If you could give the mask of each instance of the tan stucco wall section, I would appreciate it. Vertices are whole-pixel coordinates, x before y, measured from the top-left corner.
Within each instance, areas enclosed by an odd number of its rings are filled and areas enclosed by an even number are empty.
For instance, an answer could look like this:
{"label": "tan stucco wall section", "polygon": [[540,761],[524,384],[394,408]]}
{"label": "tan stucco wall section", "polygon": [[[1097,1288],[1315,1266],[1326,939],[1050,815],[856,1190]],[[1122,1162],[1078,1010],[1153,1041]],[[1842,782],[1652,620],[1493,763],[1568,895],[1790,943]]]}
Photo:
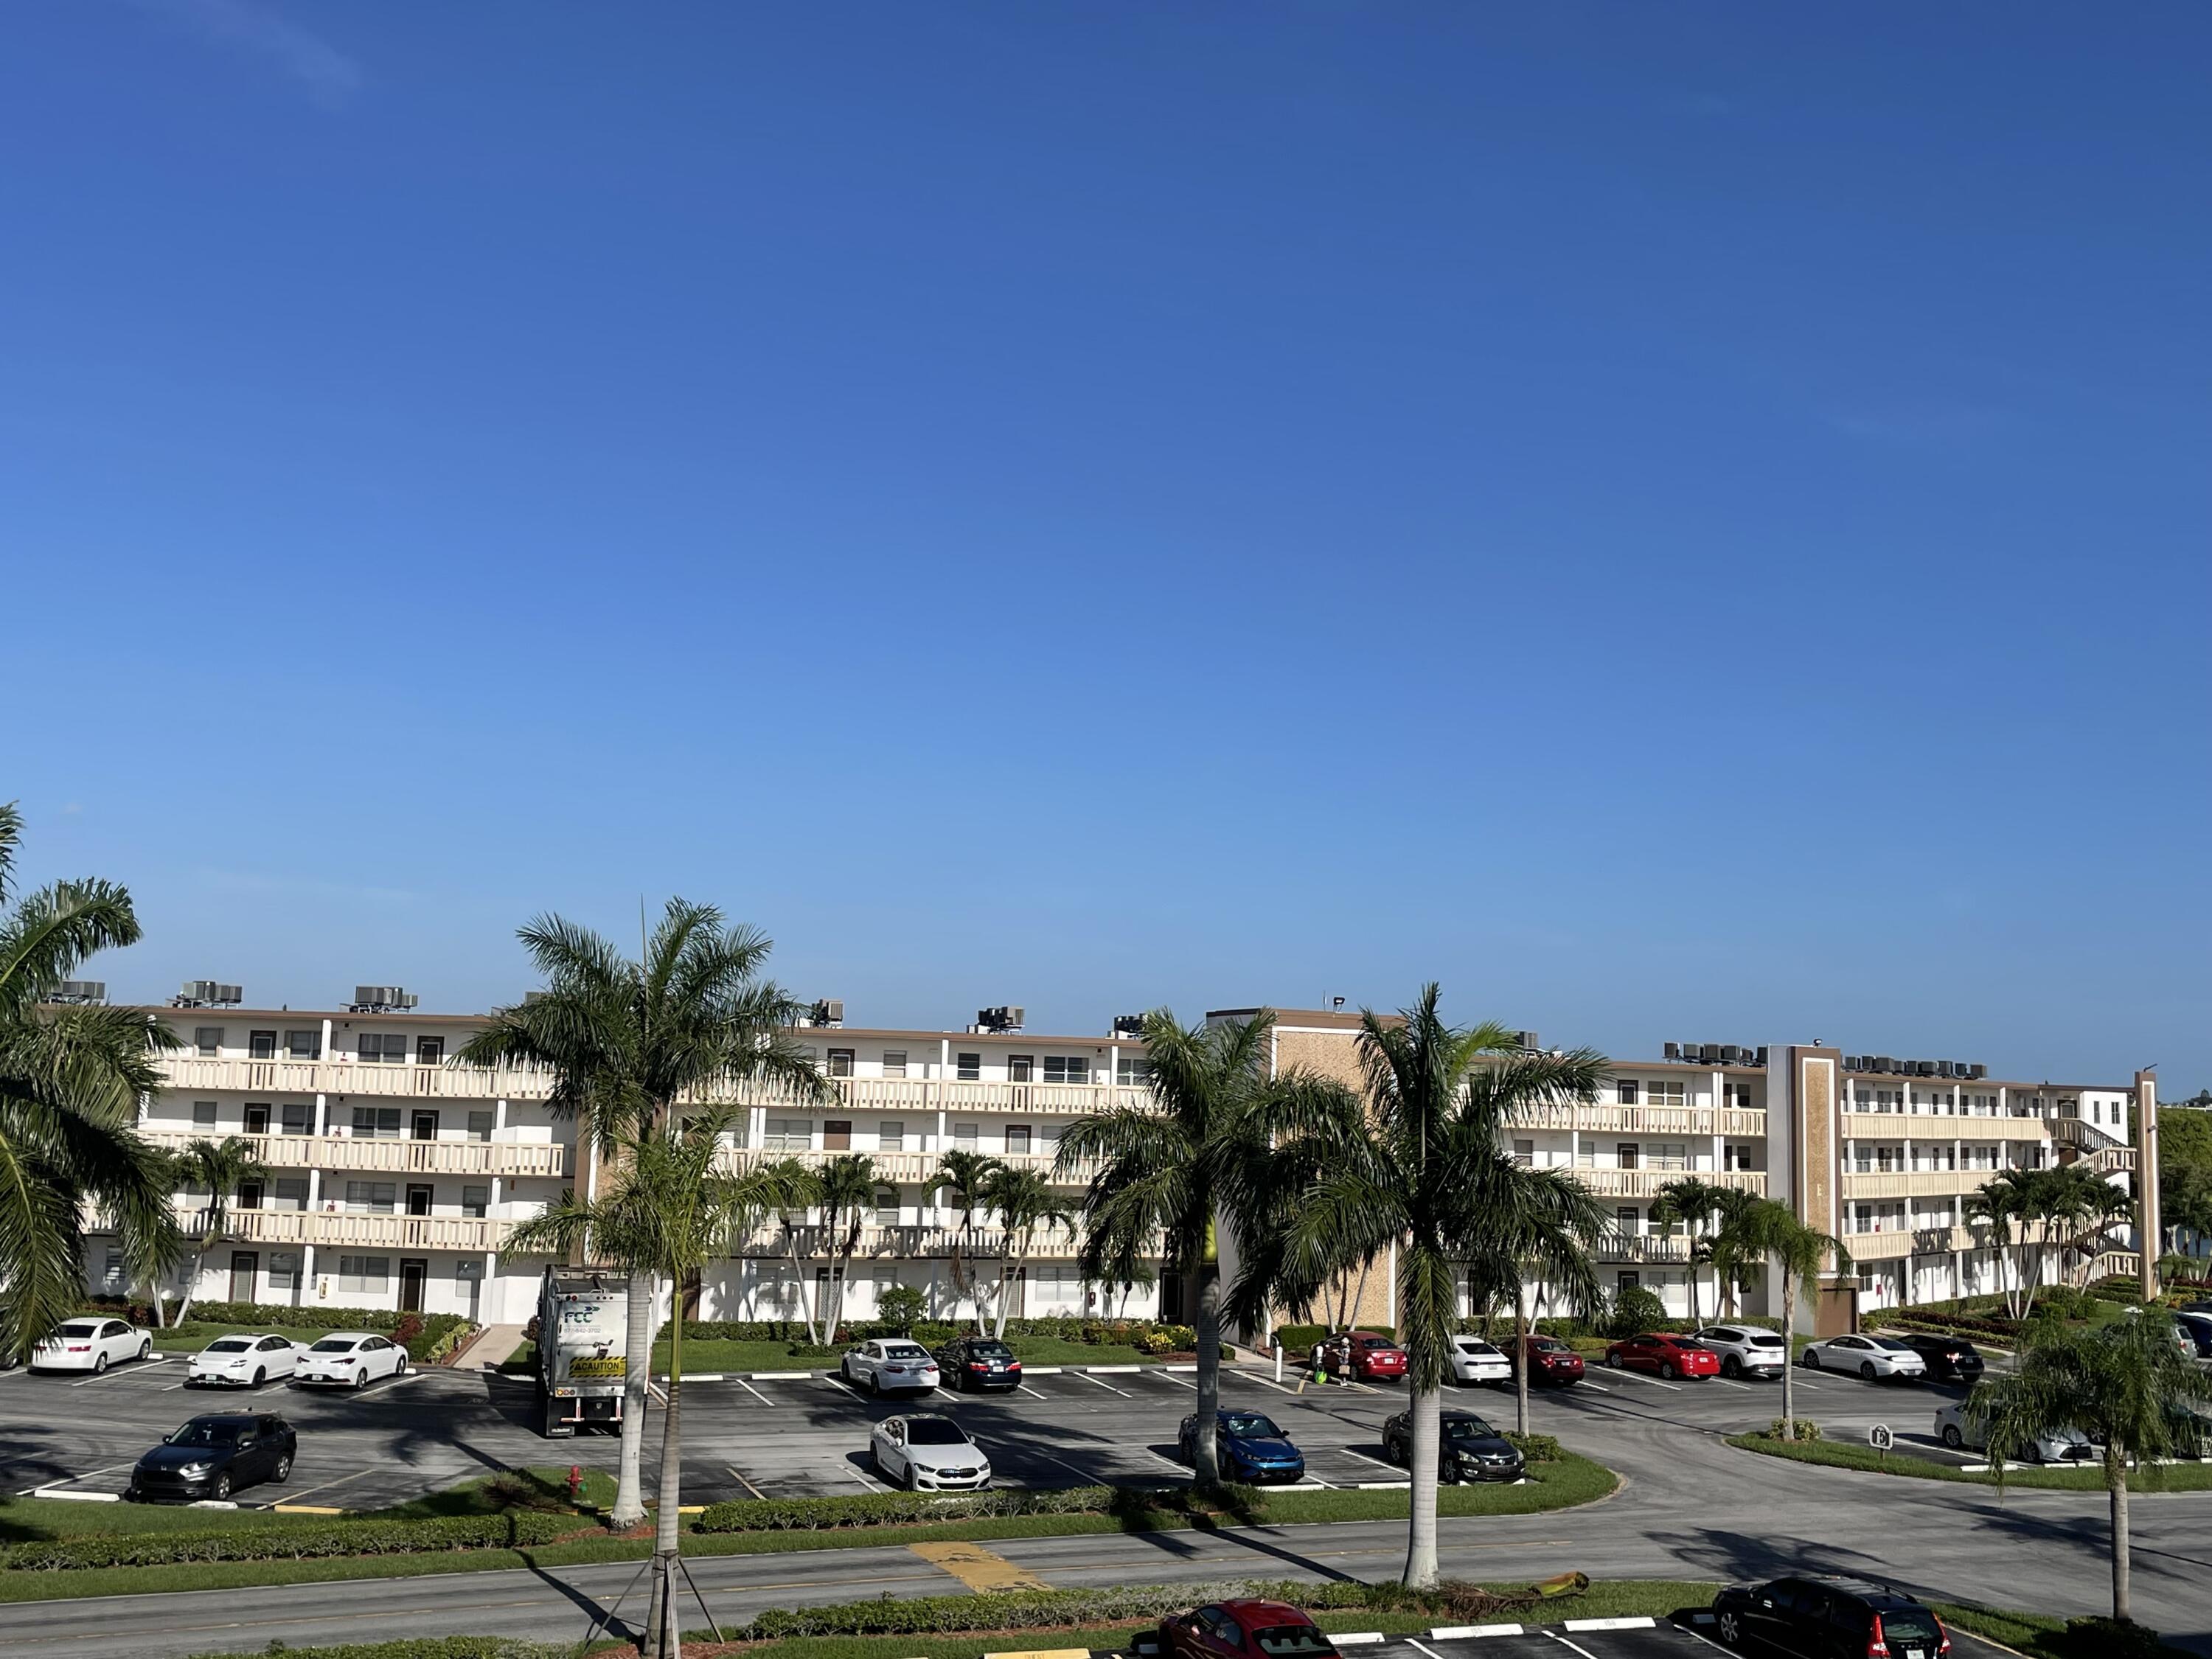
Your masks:
{"label": "tan stucco wall section", "polygon": [[[1358,1062],[1356,1031],[1286,1030],[1279,1025],[1273,1034],[1275,1076],[1297,1070],[1331,1079],[1358,1091],[1364,1087]],[[1347,1288],[1355,1295],[1349,1322],[1357,1326],[1395,1326],[1396,1305],[1391,1256],[1387,1253],[1370,1266],[1362,1287],[1358,1273],[1351,1274],[1344,1284],[1332,1285],[1324,1306],[1314,1310],[1315,1322],[1328,1322],[1333,1316],[1339,1296]]]}

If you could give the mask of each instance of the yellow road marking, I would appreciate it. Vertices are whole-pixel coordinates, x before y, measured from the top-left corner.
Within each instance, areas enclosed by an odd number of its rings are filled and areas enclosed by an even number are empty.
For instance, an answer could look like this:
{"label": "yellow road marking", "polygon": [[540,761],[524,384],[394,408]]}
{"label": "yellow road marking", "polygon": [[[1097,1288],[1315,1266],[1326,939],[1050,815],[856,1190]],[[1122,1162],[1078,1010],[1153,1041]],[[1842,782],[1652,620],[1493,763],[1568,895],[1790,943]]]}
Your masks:
{"label": "yellow road marking", "polygon": [[939,1567],[975,1592],[991,1592],[1046,1588],[1042,1579],[979,1544],[967,1541],[916,1542],[908,1547],[913,1553]]}

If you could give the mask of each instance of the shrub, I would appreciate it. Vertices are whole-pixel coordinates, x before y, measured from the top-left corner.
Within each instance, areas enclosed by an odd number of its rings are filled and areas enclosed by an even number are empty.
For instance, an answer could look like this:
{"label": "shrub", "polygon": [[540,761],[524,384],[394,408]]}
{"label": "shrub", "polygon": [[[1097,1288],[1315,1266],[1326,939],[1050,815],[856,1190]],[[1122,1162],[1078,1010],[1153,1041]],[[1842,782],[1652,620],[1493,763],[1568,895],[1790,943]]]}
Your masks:
{"label": "shrub", "polygon": [[2063,1653],[2083,1659],[2160,1659],[2171,1650],[2163,1645],[2159,1633],[2133,1621],[2096,1616],[2071,1619],[2055,1644]]}
{"label": "shrub", "polygon": [[[1273,1334],[1287,1352],[1304,1352],[1334,1333],[1330,1326],[1310,1325],[1286,1325],[1278,1328]],[[1394,1325],[1361,1323],[1354,1326],[1353,1329],[1381,1334],[1395,1340],[1395,1329]],[[1189,1346],[1195,1347],[1195,1336],[1194,1332]]]}
{"label": "shrub", "polygon": [[1552,1462],[1559,1461],[1562,1455],[1562,1447],[1555,1436],[1536,1433],[1523,1433],[1508,1431],[1504,1437],[1522,1453],[1525,1461],[1529,1463]]}
{"label": "shrub", "polygon": [[1814,1419],[1800,1418],[1794,1420],[1778,1418],[1772,1420],[1767,1431],[1767,1437],[1781,1440],[1802,1442],[1818,1442],[1822,1437],[1820,1426]]}
{"label": "shrub", "polygon": [[787,1346],[787,1352],[794,1358],[826,1358],[835,1356],[839,1351],[830,1346],[804,1342],[793,1342]]}
{"label": "shrub", "polygon": [[332,1518],[322,1523],[296,1523],[198,1532],[71,1537],[15,1543],[0,1549],[0,1571],[33,1571],[169,1565],[190,1562],[281,1560],[502,1548],[548,1543],[578,1529],[575,1516],[518,1513],[399,1520]]}
{"label": "shrub", "polygon": [[881,1324],[902,1334],[909,1333],[922,1314],[925,1304],[925,1295],[918,1287],[899,1285],[885,1289],[877,1299]]}
{"label": "shrub", "polygon": [[1609,1333],[1618,1340],[1665,1328],[1669,1322],[1665,1307],[1658,1295],[1639,1285],[1622,1287],[1614,1298],[1608,1323]]}
{"label": "shrub", "polygon": [[[295,1649],[274,1643],[268,1651],[285,1653],[291,1659],[572,1659],[577,1650],[570,1644],[548,1644],[502,1637],[452,1636],[401,1639],[377,1643]],[[195,1659],[235,1659],[235,1654],[199,1655]]]}

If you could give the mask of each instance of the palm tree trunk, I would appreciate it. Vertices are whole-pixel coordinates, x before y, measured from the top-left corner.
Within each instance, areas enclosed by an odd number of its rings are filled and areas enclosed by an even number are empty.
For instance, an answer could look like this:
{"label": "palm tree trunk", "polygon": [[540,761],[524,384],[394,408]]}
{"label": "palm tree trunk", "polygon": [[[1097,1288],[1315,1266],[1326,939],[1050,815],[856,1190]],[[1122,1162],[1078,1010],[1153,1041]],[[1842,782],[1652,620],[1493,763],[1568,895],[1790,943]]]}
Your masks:
{"label": "palm tree trunk", "polygon": [[1360,1316],[1360,1310],[1364,1306],[1364,1296],[1373,1258],[1370,1257],[1362,1261],[1355,1291],[1351,1297],[1348,1324],[1357,1323]]}
{"label": "palm tree trunk", "polygon": [[1429,1388],[1417,1394],[1413,1402],[1410,1467],[1411,1498],[1407,1554],[1401,1581],[1408,1587],[1426,1589],[1435,1585],[1438,1574],[1437,1522],[1440,1435],[1441,1388]]}
{"label": "palm tree trunk", "polygon": [[1796,1279],[1785,1267],[1783,1273],[1784,1307],[1783,1332],[1785,1357],[1784,1370],[1784,1437],[1793,1443],[1796,1437],[1795,1375],[1797,1366],[1794,1350]]}
{"label": "palm tree trunk", "polygon": [[678,1591],[680,1514],[681,1443],[680,1416],[682,1322],[679,1307],[672,1337],[672,1353],[656,1498],[657,1516],[654,1564],[644,1649],[647,1659],[678,1659],[681,1650]]}
{"label": "palm tree trunk", "polygon": [[1220,1482],[1217,1435],[1219,1395],[1220,1334],[1219,1321],[1220,1287],[1218,1262],[1209,1239],[1200,1248],[1197,1269],[1196,1336],[1198,1346],[1197,1404],[1194,1440],[1195,1476],[1199,1485],[1211,1486]]}
{"label": "palm tree trunk", "polygon": [[2130,1620],[2130,1540],[2127,1475],[2117,1449],[2107,1448],[2106,1471],[2111,1519],[2112,1574],[2113,1618],[2122,1621]]}
{"label": "palm tree trunk", "polygon": [[1698,1265],[1696,1249],[1698,1240],[1697,1232],[1692,1229],[1687,1232],[1688,1253],[1687,1287],[1690,1320],[1694,1329],[1700,1322],[1699,1304]]}
{"label": "palm tree trunk", "polygon": [[1529,1432],[1528,1326],[1526,1285],[1516,1271],[1515,1291],[1515,1314],[1516,1341],[1514,1370],[1516,1383],[1517,1431],[1524,1435]]}
{"label": "palm tree trunk", "polygon": [[809,1346],[826,1346],[820,1338],[813,1301],[810,1292],[809,1281],[796,1249],[796,1232],[787,1221],[784,1229],[787,1258],[793,1270],[794,1289],[805,1324]]}
{"label": "palm tree trunk", "polygon": [[[1006,1272],[1002,1269],[1001,1281],[994,1334],[995,1339],[1003,1341],[1009,1316],[1010,1300]],[[1017,1271],[1025,1270],[1030,1248],[1030,1235],[1026,1232],[1022,1235],[1022,1247],[1012,1265]]]}
{"label": "palm tree trunk", "polygon": [[644,1517],[641,1488],[642,1432],[648,1395],[651,1350],[656,1326],[657,1279],[653,1273],[632,1272],[628,1278],[626,1305],[626,1354],[624,1407],[621,1424],[617,1493],[609,1519],[611,1527],[619,1532],[637,1525]]}

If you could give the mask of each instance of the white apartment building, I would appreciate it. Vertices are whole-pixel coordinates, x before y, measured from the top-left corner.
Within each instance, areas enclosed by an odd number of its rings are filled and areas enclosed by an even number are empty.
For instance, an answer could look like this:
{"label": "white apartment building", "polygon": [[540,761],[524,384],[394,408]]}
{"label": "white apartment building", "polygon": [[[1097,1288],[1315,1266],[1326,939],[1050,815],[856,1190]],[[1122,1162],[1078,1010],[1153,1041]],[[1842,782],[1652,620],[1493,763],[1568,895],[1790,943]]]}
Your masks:
{"label": "white apartment building", "polygon": [[[526,1320],[543,1262],[505,1248],[515,1224],[599,1170],[578,1154],[575,1125],[552,1114],[543,1073],[463,1068],[452,1061],[482,1017],[418,1013],[398,991],[358,988],[355,1004],[325,1012],[215,1006],[148,1008],[183,1044],[162,1061],[168,1084],[142,1107],[143,1132],[165,1146],[234,1134],[253,1139],[272,1176],[237,1195],[228,1237],[205,1256],[195,1291],[203,1299],[463,1313],[484,1322]],[[1571,1170],[1613,1207],[1617,1226],[1599,1250],[1605,1288],[1641,1285],[1680,1316],[1691,1310],[1692,1238],[1650,1214],[1666,1183],[1687,1175],[1782,1199],[1850,1245],[1860,1307],[1890,1306],[2000,1289],[2008,1267],[1986,1236],[1965,1226],[1965,1198],[1995,1171],[2084,1158],[2123,1186],[2135,1180],[2140,1151],[2129,1139],[2130,1103],[2155,1135],[2155,1087],[1993,1081],[1981,1067],[1856,1055],[1826,1048],[1670,1044],[1662,1060],[1617,1060],[1603,1100],[1547,1110],[1511,1131],[1512,1152],[1534,1166]],[[1052,1173],[1063,1127],[1083,1113],[1150,1101],[1144,1047],[1128,1020],[1100,1035],[1044,1036],[1021,1029],[1018,1009],[958,1031],[812,1024],[793,1034],[820,1066],[834,1097],[827,1103],[753,1089],[729,1138],[730,1163],[866,1153],[888,1189],[855,1254],[847,1314],[865,1320],[891,1285],[915,1285],[940,1315],[963,1310],[951,1269],[955,1218],[933,1176],[945,1152],[967,1150]],[[817,1228],[799,1230],[795,1266],[782,1228],[772,1225],[699,1286],[696,1316],[733,1320],[796,1317],[801,1274],[825,1282],[830,1267]],[[1094,1286],[1080,1280],[1072,1233],[1048,1231],[1009,1293],[1016,1316],[1097,1312],[1187,1318],[1188,1288],[1176,1281]],[[1356,1080],[1356,1019],[1338,1011],[1280,1011],[1273,1062]],[[994,1281],[1002,1240],[988,1220],[969,1243],[972,1277]],[[88,1270],[96,1289],[122,1294],[120,1256],[95,1237]],[[1359,1316],[1388,1323],[1395,1297],[1388,1269],[1375,1274]],[[2141,1259],[2126,1249],[2098,1264],[2101,1271],[2139,1272]],[[1711,1268],[1698,1268],[1700,1311],[1717,1305]],[[1063,1186],[1073,1210],[1090,1171],[1076,1170]],[[206,1194],[181,1194],[181,1211],[204,1206]]]}

